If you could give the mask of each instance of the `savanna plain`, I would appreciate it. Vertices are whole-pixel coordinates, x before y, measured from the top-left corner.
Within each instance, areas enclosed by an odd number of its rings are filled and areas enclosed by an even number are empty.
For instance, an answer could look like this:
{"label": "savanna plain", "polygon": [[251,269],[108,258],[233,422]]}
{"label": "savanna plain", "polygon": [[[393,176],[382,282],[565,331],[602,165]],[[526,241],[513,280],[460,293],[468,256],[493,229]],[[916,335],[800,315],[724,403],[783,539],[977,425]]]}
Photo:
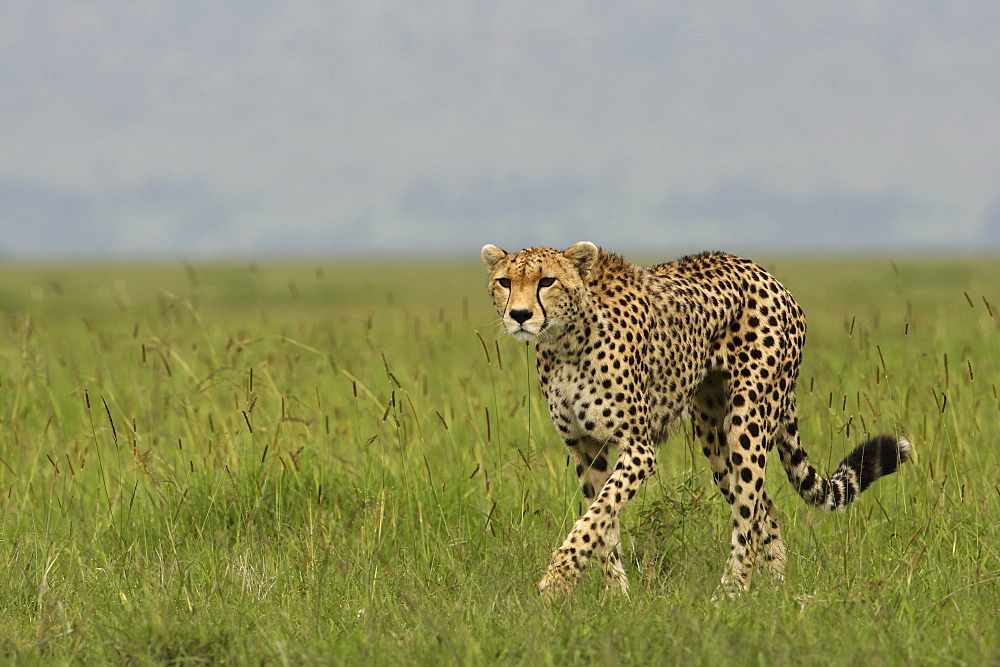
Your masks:
{"label": "savanna plain", "polygon": [[983,664],[1000,662],[1000,260],[987,258],[762,259],[762,263],[798,297],[810,325],[799,390],[800,429],[812,462],[828,474],[855,444],[882,431],[904,435],[914,443],[913,461],[866,492],[844,514],[824,515],[802,504],[776,464],[767,479],[789,547],[788,579],[778,588],[761,579],[740,599],[712,602],[727,554],[729,513],[688,430],[679,431],[660,448],[658,472],[627,508],[622,529],[632,598],[607,594],[595,567],[568,598],[547,605],[534,589],[550,556],[583,508],[575,477],[535,383],[532,349],[503,337],[485,289],[486,275],[472,251],[468,262],[307,263],[0,266],[0,661],[17,663],[234,664]]}

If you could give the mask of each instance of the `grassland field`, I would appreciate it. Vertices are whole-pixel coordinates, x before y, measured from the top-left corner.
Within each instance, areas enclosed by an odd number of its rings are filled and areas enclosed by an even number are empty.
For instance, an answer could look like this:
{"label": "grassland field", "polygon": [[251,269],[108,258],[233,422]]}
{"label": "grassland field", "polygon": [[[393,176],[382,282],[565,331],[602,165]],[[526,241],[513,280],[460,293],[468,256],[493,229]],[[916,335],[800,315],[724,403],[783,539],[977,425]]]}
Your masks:
{"label": "grassland field", "polygon": [[867,491],[845,514],[823,515],[802,504],[777,465],[767,479],[790,551],[787,581],[776,589],[762,580],[740,599],[711,603],[728,550],[729,509],[712,485],[704,459],[685,430],[660,447],[658,473],[629,505],[622,524],[632,598],[606,594],[596,570],[566,600],[546,605],[534,589],[549,557],[582,509],[576,480],[535,384],[532,350],[501,335],[478,261],[427,263],[0,265],[0,661],[27,664],[812,664],[1000,664],[1000,259],[809,259],[762,260],[797,297],[811,323],[799,389],[800,429],[813,463],[829,473],[853,444],[880,432],[900,433],[914,442],[913,462]]}

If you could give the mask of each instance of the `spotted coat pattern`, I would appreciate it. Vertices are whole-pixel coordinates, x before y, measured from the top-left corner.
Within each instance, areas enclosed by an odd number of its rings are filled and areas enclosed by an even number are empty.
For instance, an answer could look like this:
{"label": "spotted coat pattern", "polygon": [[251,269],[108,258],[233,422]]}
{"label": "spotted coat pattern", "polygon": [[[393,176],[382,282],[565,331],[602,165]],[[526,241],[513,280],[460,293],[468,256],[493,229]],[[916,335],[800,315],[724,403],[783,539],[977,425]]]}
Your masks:
{"label": "spotted coat pattern", "polygon": [[774,505],[764,487],[766,461],[775,447],[788,478],[805,502],[826,511],[842,510],[876,479],[891,473],[909,457],[909,442],[887,434],[858,446],[828,478],[813,468],[799,440],[794,392],[806,333],[805,317],[790,293],[773,277],[751,261],[712,251],[649,268],[639,267],[586,241],[564,251],[534,247],[512,254],[487,244],[481,256],[490,273],[490,291],[507,332],[521,341],[535,341],[538,376],[554,425],[575,459],[580,486],[589,507],[553,555],[539,587],[549,597],[570,591],[593,556],[601,563],[607,585],[628,592],[620,545],[619,516],[627,503],[656,468],[655,447],[685,415],[690,417],[718,489],[732,507],[730,554],[722,578],[723,591],[732,597],[747,589],[756,566],[780,581],[787,556]]}

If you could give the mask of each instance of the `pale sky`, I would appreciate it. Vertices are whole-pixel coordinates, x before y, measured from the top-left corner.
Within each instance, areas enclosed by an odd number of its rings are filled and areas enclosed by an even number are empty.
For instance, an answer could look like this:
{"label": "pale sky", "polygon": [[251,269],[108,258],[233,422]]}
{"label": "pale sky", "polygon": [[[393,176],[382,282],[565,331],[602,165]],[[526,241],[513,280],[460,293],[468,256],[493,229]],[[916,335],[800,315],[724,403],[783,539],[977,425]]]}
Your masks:
{"label": "pale sky", "polygon": [[1000,2],[504,2],[159,2],[31,1],[0,4],[0,257],[256,256],[400,254],[477,256],[481,244],[566,246],[583,238],[613,249],[698,250],[1000,250]]}

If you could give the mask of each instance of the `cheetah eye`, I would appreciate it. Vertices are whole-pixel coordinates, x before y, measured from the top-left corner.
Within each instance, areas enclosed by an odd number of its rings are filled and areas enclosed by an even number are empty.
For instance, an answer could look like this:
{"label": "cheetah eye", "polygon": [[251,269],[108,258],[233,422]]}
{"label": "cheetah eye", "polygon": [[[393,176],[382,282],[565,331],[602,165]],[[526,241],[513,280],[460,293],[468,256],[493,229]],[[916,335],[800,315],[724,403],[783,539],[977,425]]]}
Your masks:
{"label": "cheetah eye", "polygon": [[556,279],[552,277],[547,277],[540,279],[538,283],[540,287],[548,287],[554,284]]}
{"label": "cheetah eye", "polygon": [[509,279],[504,277],[505,278],[501,278],[497,279],[497,281],[502,287],[510,289],[511,283]]}

